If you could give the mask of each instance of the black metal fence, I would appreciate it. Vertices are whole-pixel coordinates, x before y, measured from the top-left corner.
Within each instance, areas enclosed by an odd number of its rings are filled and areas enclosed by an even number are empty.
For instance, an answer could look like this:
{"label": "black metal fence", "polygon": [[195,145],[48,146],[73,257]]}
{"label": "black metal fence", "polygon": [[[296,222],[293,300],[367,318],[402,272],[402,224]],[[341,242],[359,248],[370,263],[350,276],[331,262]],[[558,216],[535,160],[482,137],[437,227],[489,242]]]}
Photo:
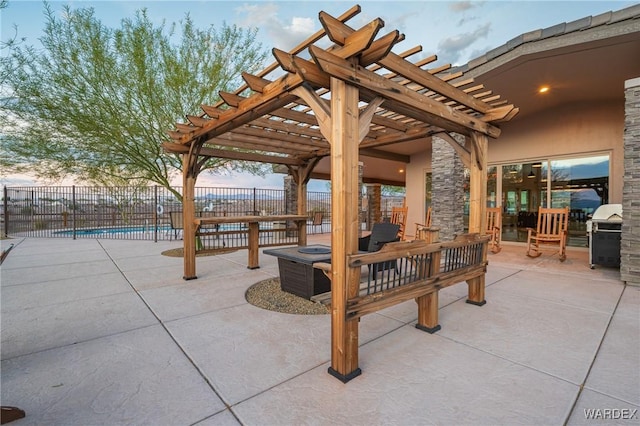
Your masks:
{"label": "black metal fence", "polygon": [[[35,186],[31,187],[4,187],[1,217],[3,233],[7,236],[132,239],[159,241],[180,238],[181,234],[171,223],[171,212],[182,211],[181,197],[182,187],[173,187],[174,193],[163,187],[128,187]],[[261,215],[265,216],[296,213],[295,202],[288,200],[285,190],[250,188],[200,187],[195,189],[196,214],[220,216]],[[331,221],[331,194],[327,192],[307,192],[308,234],[329,232]],[[402,197],[384,197],[382,204],[384,218],[393,205],[401,205]],[[312,223],[317,211],[322,213],[322,225]],[[278,228],[281,224],[264,224],[265,230]],[[226,231],[244,233],[242,229],[234,229],[230,226]],[[266,232],[276,236],[282,234],[277,232]]]}

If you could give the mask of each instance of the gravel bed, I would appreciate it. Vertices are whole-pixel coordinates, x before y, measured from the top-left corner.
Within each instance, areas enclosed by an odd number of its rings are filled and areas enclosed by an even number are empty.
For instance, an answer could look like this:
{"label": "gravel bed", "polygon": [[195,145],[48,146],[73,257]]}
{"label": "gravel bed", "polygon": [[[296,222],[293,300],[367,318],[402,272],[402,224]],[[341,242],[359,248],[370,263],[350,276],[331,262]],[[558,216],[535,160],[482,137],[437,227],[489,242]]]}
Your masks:
{"label": "gravel bed", "polygon": [[267,310],[284,313],[303,315],[314,315],[329,314],[329,310],[325,305],[311,301],[287,292],[281,290],[279,278],[266,279],[255,284],[247,290],[245,296],[247,301],[253,305]]}

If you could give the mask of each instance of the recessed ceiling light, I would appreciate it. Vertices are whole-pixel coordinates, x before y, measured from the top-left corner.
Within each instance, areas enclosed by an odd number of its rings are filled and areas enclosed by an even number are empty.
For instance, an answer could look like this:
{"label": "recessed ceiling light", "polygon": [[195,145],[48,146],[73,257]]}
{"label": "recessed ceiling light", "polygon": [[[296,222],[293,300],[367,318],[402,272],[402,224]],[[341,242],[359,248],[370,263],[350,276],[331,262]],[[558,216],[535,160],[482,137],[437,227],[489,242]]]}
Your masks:
{"label": "recessed ceiling light", "polygon": [[400,173],[404,173],[404,169],[399,169],[398,172]]}
{"label": "recessed ceiling light", "polygon": [[541,88],[540,86],[539,93],[543,94],[548,92],[551,89],[547,86],[542,86]]}

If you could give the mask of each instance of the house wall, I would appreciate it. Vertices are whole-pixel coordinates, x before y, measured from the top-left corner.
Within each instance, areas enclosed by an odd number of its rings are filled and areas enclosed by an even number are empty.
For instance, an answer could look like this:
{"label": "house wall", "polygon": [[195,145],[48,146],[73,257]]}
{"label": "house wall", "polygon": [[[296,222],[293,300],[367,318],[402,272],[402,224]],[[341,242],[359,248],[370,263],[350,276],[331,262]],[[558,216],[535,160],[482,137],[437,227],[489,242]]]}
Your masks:
{"label": "house wall", "polygon": [[[622,203],[622,196],[624,165],[624,148],[623,140],[625,111],[624,103],[601,101],[593,104],[568,104],[552,110],[501,125],[502,133],[498,139],[489,139],[488,165],[500,164],[519,163],[552,157],[579,157],[610,153],[609,203]],[[414,222],[422,223],[425,215],[424,200],[424,174],[431,170],[431,153],[426,151],[411,155],[411,161],[407,166],[407,181],[406,191],[408,210],[408,234],[413,232]]]}
{"label": "house wall", "polygon": [[[424,224],[426,212],[424,207],[425,191],[425,174],[431,171],[431,150],[426,150],[411,156],[411,162],[407,164],[406,173],[406,203],[408,207],[408,214],[405,238],[410,239],[415,236],[415,224],[418,223]],[[425,142],[425,146],[431,146],[429,137]]]}
{"label": "house wall", "polygon": [[502,134],[498,139],[489,141],[489,164],[513,163],[552,157],[580,157],[605,153],[610,153],[610,194],[609,203],[622,203],[622,180],[624,165],[623,133],[624,129],[624,104],[612,102],[599,102],[594,104],[570,104],[511,123],[505,123],[502,127]]}

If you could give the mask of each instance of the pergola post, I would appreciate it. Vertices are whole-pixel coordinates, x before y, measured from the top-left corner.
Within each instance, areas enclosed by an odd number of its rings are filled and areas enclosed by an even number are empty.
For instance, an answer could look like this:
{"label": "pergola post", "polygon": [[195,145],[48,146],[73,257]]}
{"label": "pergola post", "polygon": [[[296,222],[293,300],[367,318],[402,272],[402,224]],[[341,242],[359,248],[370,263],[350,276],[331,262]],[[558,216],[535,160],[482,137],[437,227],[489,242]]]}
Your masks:
{"label": "pergola post", "polygon": [[[469,167],[470,171],[470,194],[469,217],[469,233],[486,234],[486,218],[487,168],[487,159],[488,141],[487,136],[476,132],[472,132],[470,137],[471,155]],[[469,292],[467,303],[481,306],[485,304],[485,275],[467,281]],[[482,255],[486,260],[486,247]]]}
{"label": "pergola post", "polygon": [[470,172],[470,190],[469,213],[469,232],[485,234],[486,230],[486,213],[487,173],[487,158],[488,140],[486,135],[474,132],[471,137],[471,158],[469,166]]}
{"label": "pergola post", "polygon": [[184,272],[183,279],[186,280],[196,279],[196,264],[195,259],[196,255],[195,238],[195,225],[194,221],[195,215],[195,191],[196,175],[194,172],[194,165],[192,159],[192,153],[182,154],[183,160],[183,197],[182,201],[183,209],[182,213],[183,217],[183,246]]}
{"label": "pergola post", "polygon": [[[307,185],[308,179],[300,179],[297,183],[296,187],[297,191],[297,215],[306,215],[307,197]],[[303,246],[307,244],[306,224],[302,222],[298,222],[298,237],[299,245]]]}
{"label": "pergola post", "polygon": [[348,267],[346,255],[358,253],[358,162],[359,130],[358,89],[336,78],[331,78],[331,106],[332,126],[331,150],[332,204],[332,233],[331,238],[332,256],[331,260],[332,286],[331,312],[332,318],[332,351],[329,372],[344,383],[361,374],[358,364],[358,320],[346,318],[346,302],[348,297],[355,297],[358,293],[359,269]]}

